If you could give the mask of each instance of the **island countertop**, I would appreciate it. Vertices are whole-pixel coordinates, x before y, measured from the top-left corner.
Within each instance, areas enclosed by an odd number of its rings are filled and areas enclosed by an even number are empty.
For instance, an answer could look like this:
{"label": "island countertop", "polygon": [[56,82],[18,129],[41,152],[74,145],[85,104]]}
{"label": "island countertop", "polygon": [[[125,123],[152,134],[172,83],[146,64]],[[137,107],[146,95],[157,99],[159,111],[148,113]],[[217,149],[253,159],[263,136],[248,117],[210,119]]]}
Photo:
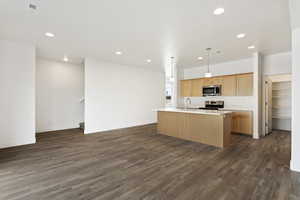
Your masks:
{"label": "island countertop", "polygon": [[173,112],[186,113],[197,114],[214,115],[222,115],[231,114],[232,112],[233,111],[228,111],[212,110],[206,110],[196,109],[192,109],[186,108],[188,109],[178,108],[160,108],[162,109],[158,109],[155,111],[162,112]]}

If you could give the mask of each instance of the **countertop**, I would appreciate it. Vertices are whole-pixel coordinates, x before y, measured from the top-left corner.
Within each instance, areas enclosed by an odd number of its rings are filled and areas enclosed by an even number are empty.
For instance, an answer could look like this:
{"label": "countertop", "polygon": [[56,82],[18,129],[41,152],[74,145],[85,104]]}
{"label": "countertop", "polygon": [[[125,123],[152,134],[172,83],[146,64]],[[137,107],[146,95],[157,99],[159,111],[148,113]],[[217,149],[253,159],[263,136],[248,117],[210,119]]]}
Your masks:
{"label": "countertop", "polygon": [[207,110],[191,109],[174,108],[160,108],[162,109],[158,109],[155,111],[172,112],[189,113],[195,114],[199,114],[214,115],[223,115],[230,114],[233,112],[229,111],[211,110]]}
{"label": "countertop", "polygon": [[247,111],[251,112],[254,110],[247,108],[221,108],[218,110],[223,111],[233,111],[231,112],[237,111],[235,112],[242,111]]}

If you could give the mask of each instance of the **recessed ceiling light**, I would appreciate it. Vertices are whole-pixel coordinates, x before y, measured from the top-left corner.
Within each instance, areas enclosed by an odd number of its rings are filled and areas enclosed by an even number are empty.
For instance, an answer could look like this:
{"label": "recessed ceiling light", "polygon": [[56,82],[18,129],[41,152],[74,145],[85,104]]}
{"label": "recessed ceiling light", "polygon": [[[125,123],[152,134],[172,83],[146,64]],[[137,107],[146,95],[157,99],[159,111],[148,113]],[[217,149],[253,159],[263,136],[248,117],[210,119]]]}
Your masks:
{"label": "recessed ceiling light", "polygon": [[50,32],[46,32],[45,35],[45,36],[53,38],[54,37],[56,36],[54,34]]}
{"label": "recessed ceiling light", "polygon": [[151,59],[147,59],[146,62],[151,63],[152,62]]}
{"label": "recessed ceiling light", "polygon": [[255,46],[253,45],[249,46],[248,45],[248,49],[255,49]]}
{"label": "recessed ceiling light", "polygon": [[243,38],[247,35],[244,33],[240,33],[242,34],[238,34],[236,37],[239,39]]}
{"label": "recessed ceiling light", "polygon": [[196,59],[200,60],[203,60],[203,57],[199,57]]}
{"label": "recessed ceiling light", "polygon": [[68,57],[64,56],[63,60],[64,62],[68,62],[69,61]]}
{"label": "recessed ceiling light", "polygon": [[225,9],[221,7],[217,8],[216,8],[213,13],[215,14],[213,15],[220,15],[224,13],[225,11]]}
{"label": "recessed ceiling light", "polygon": [[120,51],[116,51],[115,54],[118,55],[122,55],[122,52]]}

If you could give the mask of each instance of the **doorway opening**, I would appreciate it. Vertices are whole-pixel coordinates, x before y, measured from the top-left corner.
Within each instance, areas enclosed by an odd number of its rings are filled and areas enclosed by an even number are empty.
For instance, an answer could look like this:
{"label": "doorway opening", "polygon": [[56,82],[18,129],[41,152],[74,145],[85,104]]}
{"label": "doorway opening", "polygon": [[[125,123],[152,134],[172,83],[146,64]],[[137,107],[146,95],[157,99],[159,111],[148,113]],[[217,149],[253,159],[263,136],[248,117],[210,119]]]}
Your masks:
{"label": "doorway opening", "polygon": [[36,102],[36,134],[47,133],[54,135],[59,133],[70,132],[74,132],[72,129],[84,128],[84,75],[84,65],[78,63],[64,62],[37,57],[36,62]]}
{"label": "doorway opening", "polygon": [[283,74],[280,75],[265,76],[264,81],[264,88],[263,119],[263,136],[270,134],[274,130],[287,131],[291,131],[291,104],[292,106],[291,99],[292,93],[291,89],[292,79],[291,74]]}

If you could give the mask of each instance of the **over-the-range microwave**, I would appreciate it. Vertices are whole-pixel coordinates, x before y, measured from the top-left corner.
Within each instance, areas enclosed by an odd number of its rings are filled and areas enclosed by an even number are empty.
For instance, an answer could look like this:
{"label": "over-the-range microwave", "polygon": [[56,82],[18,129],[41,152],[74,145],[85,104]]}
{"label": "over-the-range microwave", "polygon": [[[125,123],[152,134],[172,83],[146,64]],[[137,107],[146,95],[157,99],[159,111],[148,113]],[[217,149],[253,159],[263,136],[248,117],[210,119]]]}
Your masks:
{"label": "over-the-range microwave", "polygon": [[204,86],[202,89],[203,96],[221,96],[221,85],[214,85],[210,86]]}

